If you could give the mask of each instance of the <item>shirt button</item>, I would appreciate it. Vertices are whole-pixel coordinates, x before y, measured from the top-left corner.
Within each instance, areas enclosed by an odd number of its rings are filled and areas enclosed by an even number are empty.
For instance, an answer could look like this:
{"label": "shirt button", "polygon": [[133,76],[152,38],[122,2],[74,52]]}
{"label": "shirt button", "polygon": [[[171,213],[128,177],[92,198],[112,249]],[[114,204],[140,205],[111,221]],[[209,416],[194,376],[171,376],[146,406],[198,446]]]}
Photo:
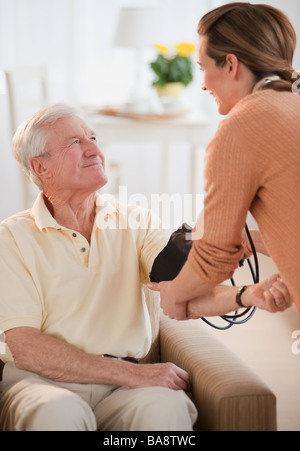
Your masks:
{"label": "shirt button", "polygon": [[76,235],[78,234],[74,233],[71,235],[75,238],[78,236]]}
{"label": "shirt button", "polygon": [[86,252],[86,248],[81,248],[81,252],[84,253]]}

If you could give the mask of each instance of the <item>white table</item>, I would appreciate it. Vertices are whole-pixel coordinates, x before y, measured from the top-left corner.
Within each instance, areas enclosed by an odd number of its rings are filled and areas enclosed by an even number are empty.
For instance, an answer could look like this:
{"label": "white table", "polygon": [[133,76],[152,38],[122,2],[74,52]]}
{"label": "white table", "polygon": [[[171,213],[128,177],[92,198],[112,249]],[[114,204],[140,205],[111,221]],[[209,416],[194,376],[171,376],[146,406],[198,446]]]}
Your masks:
{"label": "white table", "polygon": [[[88,115],[89,122],[100,139],[102,144],[103,150],[109,155],[109,145],[117,143],[146,143],[153,142],[162,144],[163,154],[163,165],[164,171],[162,183],[162,192],[168,192],[170,172],[169,160],[171,156],[171,145],[175,143],[182,142],[188,143],[191,149],[190,168],[190,178],[191,182],[190,186],[191,194],[196,194],[197,178],[199,175],[199,164],[197,168],[197,152],[201,150],[203,156],[208,142],[208,120],[198,113],[191,113],[168,119],[162,119],[154,117],[140,120],[121,117],[98,115]],[[200,161],[205,161],[203,157]]]}

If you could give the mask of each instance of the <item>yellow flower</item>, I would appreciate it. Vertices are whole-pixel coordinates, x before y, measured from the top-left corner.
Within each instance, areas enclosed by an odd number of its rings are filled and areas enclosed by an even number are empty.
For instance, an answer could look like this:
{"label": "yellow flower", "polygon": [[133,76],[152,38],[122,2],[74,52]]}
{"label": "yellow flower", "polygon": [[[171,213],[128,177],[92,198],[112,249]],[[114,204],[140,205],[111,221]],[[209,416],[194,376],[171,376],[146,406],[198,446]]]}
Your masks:
{"label": "yellow flower", "polygon": [[160,45],[156,44],[158,45],[154,45],[155,48],[159,50],[159,52],[163,55],[167,53],[169,52],[167,51],[169,51],[167,47]]}
{"label": "yellow flower", "polygon": [[195,50],[195,45],[191,43],[181,43],[175,47],[179,55],[180,56],[184,57],[188,57],[192,55],[192,54]]}

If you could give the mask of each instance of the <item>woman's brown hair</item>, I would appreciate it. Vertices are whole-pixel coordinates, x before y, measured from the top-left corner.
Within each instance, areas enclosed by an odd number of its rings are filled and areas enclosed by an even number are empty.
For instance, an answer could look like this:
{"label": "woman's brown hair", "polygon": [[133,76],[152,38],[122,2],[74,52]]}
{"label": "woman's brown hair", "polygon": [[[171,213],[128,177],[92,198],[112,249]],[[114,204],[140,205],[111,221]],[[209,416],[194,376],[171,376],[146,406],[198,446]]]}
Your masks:
{"label": "woman's brown hair", "polygon": [[198,31],[199,35],[207,38],[206,52],[209,57],[213,58],[218,66],[225,64],[227,54],[233,54],[252,71],[259,81],[265,77],[277,75],[281,80],[271,82],[265,85],[264,89],[274,89],[282,91],[292,90],[292,84],[298,79],[292,66],[296,42],[296,33],[288,17],[278,9],[267,5],[253,5],[249,3],[235,2],[217,8],[205,15],[199,22]]}

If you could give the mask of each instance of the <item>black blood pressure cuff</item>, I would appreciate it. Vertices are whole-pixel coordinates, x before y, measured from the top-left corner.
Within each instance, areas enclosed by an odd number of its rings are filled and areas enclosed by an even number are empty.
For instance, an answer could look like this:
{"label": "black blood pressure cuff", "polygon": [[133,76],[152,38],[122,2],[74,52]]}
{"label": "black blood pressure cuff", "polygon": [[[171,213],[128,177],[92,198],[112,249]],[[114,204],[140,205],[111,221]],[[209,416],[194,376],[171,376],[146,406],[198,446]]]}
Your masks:
{"label": "black blood pressure cuff", "polygon": [[151,282],[157,282],[173,280],[178,275],[185,263],[187,259],[193,243],[190,237],[192,229],[189,225],[183,224],[177,231],[173,232],[166,246],[155,259],[151,270],[150,277]]}
{"label": "black blood pressure cuff", "polygon": [[[157,282],[173,280],[178,275],[185,263],[192,247],[193,242],[190,238],[193,229],[188,224],[183,224],[177,231],[173,232],[166,246],[155,259],[151,270],[150,277],[151,282]],[[245,256],[239,263],[239,267],[243,267],[245,260]]]}

